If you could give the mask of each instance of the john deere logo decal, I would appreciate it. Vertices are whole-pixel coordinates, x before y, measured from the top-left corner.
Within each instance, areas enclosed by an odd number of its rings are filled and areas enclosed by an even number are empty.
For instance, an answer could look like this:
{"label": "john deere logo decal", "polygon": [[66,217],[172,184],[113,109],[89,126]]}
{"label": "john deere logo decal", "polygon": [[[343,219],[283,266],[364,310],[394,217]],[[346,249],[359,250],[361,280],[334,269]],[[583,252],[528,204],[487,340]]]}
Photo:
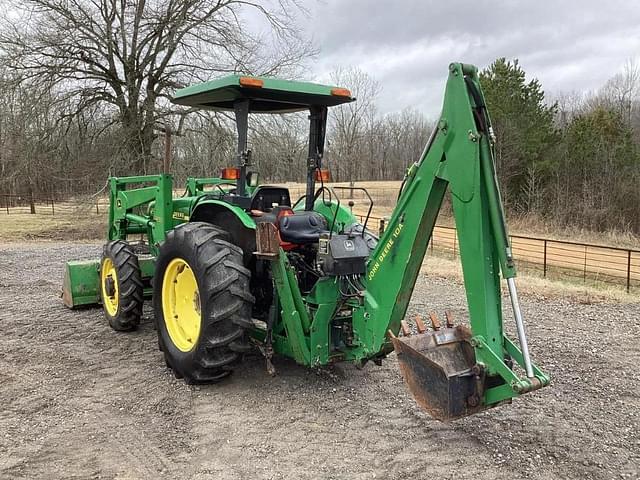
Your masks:
{"label": "john deere logo decal", "polygon": [[391,237],[387,242],[381,252],[375,257],[375,261],[371,267],[367,276],[368,280],[372,280],[387,257],[393,246],[396,240],[399,236],[401,232],[403,227],[403,223],[399,223],[395,228]]}

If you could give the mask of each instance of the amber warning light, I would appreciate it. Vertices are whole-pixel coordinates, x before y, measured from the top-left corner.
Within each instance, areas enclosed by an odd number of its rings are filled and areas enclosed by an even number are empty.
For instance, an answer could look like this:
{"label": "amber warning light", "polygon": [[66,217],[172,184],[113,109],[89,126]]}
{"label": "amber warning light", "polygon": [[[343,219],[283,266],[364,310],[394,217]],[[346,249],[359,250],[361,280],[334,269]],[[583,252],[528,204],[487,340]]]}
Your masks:
{"label": "amber warning light", "polygon": [[319,169],[315,171],[315,179],[316,181],[329,182],[330,180],[330,173],[328,169]]}
{"label": "amber warning light", "polygon": [[351,91],[345,88],[332,88],[331,91],[331,95],[336,96],[351,97]]}
{"label": "amber warning light", "polygon": [[264,81],[258,78],[248,77],[240,77],[239,82],[241,86],[246,87],[250,87],[259,88],[263,87]]}
{"label": "amber warning light", "polygon": [[240,169],[235,167],[226,167],[228,168],[223,168],[221,174],[221,178],[224,180],[235,180],[239,179],[240,175]]}

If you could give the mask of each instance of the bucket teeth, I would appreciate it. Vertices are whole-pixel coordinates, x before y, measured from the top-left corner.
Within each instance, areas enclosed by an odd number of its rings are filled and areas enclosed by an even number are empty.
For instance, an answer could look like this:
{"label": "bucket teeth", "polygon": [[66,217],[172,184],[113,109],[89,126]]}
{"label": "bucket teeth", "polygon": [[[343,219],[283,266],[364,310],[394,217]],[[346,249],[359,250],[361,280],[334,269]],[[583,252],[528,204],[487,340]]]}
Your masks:
{"label": "bucket teeth", "polygon": [[438,329],[439,331],[441,327],[441,323],[436,313],[432,311],[429,315],[432,325],[433,329],[437,331]]}
{"label": "bucket teeth", "polygon": [[420,315],[416,315],[415,320],[416,326],[419,333],[421,334],[426,332],[426,327]]}
{"label": "bucket teeth", "polygon": [[409,336],[411,335],[411,330],[409,326],[405,320],[402,320],[401,323],[401,330],[403,335],[408,337]]}
{"label": "bucket teeth", "polygon": [[454,325],[454,321],[452,312],[449,310],[448,309],[445,313],[446,321],[446,325],[448,328],[452,328]]}

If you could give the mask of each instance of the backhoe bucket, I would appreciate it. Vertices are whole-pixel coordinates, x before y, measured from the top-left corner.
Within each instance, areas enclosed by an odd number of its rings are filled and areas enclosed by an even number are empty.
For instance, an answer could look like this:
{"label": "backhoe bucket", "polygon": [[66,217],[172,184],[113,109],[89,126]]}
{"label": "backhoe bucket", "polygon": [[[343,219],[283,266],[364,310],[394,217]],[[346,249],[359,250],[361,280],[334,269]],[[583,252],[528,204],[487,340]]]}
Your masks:
{"label": "backhoe bucket", "polygon": [[454,328],[446,327],[431,331],[419,327],[419,333],[411,335],[406,323],[403,327],[406,336],[400,337],[391,336],[402,375],[411,393],[419,405],[435,418],[441,421],[447,421],[476,413],[488,407],[481,405],[483,380],[477,373],[475,352],[469,341],[471,337],[471,331],[462,325]]}

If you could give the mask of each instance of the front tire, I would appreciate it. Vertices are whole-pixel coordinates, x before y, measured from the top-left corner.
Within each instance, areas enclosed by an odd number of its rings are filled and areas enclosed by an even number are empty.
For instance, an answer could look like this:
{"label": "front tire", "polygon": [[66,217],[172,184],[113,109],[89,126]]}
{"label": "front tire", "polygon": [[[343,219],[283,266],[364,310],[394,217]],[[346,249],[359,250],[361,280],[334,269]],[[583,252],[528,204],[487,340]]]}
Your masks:
{"label": "front tire", "polygon": [[187,383],[211,383],[228,376],[241,359],[243,353],[251,349],[246,330],[252,326],[251,315],[254,298],[249,291],[250,271],[244,267],[242,250],[228,241],[228,233],[204,222],[193,222],[180,225],[167,233],[165,242],[161,244],[156,264],[153,285],[153,303],[160,348],[164,354],[166,364],[171,368],[177,378],[184,378]]}
{"label": "front tire", "polygon": [[109,241],[104,247],[100,269],[101,299],[105,315],[112,329],[119,331],[131,331],[138,327],[142,315],[143,299],[143,286],[139,264],[137,256],[128,243],[122,240]]}

